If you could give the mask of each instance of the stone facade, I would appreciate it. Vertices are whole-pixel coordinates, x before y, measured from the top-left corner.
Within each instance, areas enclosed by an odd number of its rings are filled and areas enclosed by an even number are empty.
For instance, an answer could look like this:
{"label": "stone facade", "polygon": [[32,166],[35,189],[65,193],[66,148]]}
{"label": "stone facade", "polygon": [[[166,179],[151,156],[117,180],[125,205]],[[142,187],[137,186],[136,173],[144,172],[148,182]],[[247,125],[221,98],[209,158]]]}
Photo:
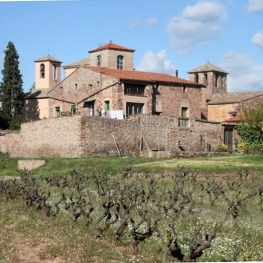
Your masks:
{"label": "stone facade", "polygon": [[23,124],[19,134],[7,134],[0,137],[1,152],[7,152],[12,157],[36,158],[37,157],[82,157],[97,154],[118,154],[119,149],[122,155],[138,156],[142,150],[148,150],[146,145],[152,150],[175,152],[206,152],[217,149],[218,145],[223,143],[223,133],[222,126],[218,123],[214,123],[199,121],[193,119],[189,119],[189,128],[182,128],[178,126],[178,118],[174,117],[160,116],[152,116],[138,115],[136,120],[132,121],[128,120],[118,120],[92,116],[86,117],[77,116],[71,117],[65,117],[36,121]]}

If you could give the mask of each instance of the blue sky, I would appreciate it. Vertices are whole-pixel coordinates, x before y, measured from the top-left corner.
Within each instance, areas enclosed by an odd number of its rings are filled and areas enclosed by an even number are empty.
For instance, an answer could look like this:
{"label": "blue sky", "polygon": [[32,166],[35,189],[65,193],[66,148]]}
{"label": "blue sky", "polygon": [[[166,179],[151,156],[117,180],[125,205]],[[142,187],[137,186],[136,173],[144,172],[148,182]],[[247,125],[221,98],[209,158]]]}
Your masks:
{"label": "blue sky", "polygon": [[[175,70],[179,70],[179,76],[188,80],[188,71],[209,61],[211,63],[229,72],[228,79],[228,92],[238,92],[263,90],[263,0],[162,0],[109,0],[63,1],[7,1],[0,0],[0,60],[0,69],[3,69],[4,54],[8,41],[13,41],[19,55],[20,67],[24,82],[23,89],[27,92],[33,85],[35,76],[34,61],[49,54],[62,61],[64,65],[88,57],[88,51],[96,48],[111,41],[117,44],[136,50],[134,54],[134,66],[136,70],[159,72],[174,74]],[[0,82],[3,77],[0,73]]]}

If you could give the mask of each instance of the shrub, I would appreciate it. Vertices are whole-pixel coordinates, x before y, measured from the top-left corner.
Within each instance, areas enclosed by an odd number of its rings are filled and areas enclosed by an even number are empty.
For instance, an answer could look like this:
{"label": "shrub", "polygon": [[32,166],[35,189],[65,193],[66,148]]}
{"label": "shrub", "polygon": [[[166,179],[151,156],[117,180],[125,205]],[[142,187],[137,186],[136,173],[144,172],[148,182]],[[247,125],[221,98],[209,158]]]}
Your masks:
{"label": "shrub", "polygon": [[228,148],[229,147],[225,144],[220,144],[217,149],[218,152],[227,152]]}
{"label": "shrub", "polygon": [[237,145],[238,150],[245,150],[247,146],[247,144],[246,143],[241,141],[241,143],[240,141]]}
{"label": "shrub", "polygon": [[9,154],[7,152],[3,153],[5,152],[0,152],[0,157],[9,157]]}

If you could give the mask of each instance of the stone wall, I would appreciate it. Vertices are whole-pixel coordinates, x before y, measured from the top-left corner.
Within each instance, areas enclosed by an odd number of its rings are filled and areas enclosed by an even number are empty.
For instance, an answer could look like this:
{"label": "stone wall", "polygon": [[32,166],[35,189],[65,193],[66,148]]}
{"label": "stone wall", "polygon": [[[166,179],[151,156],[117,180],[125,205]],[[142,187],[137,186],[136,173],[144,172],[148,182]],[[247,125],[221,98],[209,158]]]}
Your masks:
{"label": "stone wall", "polygon": [[201,121],[197,121],[194,119],[189,119],[189,127],[185,128],[178,127],[178,118],[174,117],[160,116],[151,116],[139,115],[136,120],[118,120],[92,116],[84,117],[79,116],[42,120],[23,124],[20,134],[7,134],[0,137],[1,152],[8,152],[11,157],[24,157],[28,158],[37,157],[80,157],[98,154],[117,154],[134,156],[138,156],[141,150],[147,150],[147,144],[152,151],[186,152],[206,152],[210,150],[215,150],[219,144],[223,143],[223,128],[221,124]]}
{"label": "stone wall", "polygon": [[39,157],[76,157],[80,155],[78,146],[80,134],[80,117],[76,116],[74,117],[67,117],[43,120],[22,124],[21,130],[19,134],[8,134],[4,136],[0,136],[0,148],[2,152],[7,152],[12,157],[24,157],[28,158]]}
{"label": "stone wall", "polygon": [[80,141],[81,155],[85,156],[97,154],[103,154],[107,155],[112,154],[119,154],[118,149],[122,155],[133,155],[137,156],[139,152],[140,148],[140,128],[137,121],[122,120],[118,120],[99,117],[89,116],[87,117],[82,117],[81,122],[81,137]]}

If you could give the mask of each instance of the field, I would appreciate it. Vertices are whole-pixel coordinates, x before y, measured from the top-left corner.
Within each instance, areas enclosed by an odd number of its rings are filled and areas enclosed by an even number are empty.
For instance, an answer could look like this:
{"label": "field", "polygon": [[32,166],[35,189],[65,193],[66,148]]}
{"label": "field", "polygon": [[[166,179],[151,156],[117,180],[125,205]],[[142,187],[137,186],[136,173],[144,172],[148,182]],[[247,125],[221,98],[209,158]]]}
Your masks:
{"label": "field", "polygon": [[0,157],[0,174],[1,178],[20,176],[21,180],[0,180],[0,237],[0,262],[132,262],[223,261],[263,261],[263,226],[262,222],[263,204],[263,181],[262,176],[263,156],[239,156],[187,159],[156,159],[105,157],[97,156],[78,159],[47,159],[44,166],[32,171],[16,171],[17,159],[4,157]]}

